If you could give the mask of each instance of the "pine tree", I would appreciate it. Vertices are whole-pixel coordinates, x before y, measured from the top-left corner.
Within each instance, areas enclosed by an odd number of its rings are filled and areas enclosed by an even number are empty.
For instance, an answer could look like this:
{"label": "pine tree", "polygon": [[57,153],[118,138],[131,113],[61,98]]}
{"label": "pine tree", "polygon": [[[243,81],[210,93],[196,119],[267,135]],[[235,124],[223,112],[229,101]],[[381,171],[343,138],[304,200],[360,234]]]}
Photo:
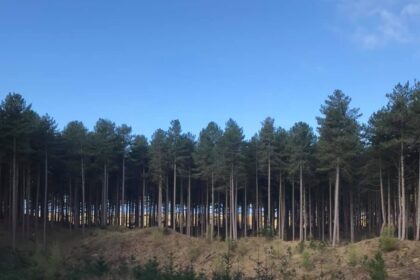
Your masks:
{"label": "pine tree", "polygon": [[166,172],[166,168],[168,160],[167,155],[168,151],[167,142],[167,135],[162,129],[158,129],[153,134],[151,143],[150,148],[150,165],[151,173],[153,180],[158,186],[158,211],[157,215],[158,227],[163,227],[162,220],[162,189],[163,179]]}
{"label": "pine tree", "polygon": [[12,211],[12,215],[11,219],[12,223],[12,247],[14,251],[16,247],[16,235],[17,215],[18,199],[17,195],[18,184],[17,167],[18,161],[17,157],[19,152],[24,146],[26,142],[24,141],[28,134],[31,124],[31,120],[33,113],[31,109],[31,105],[26,105],[26,102],[20,94],[14,93],[9,93],[1,104],[0,108],[2,125],[2,137],[7,146],[9,151],[11,151],[11,178],[12,206],[11,204]]}
{"label": "pine tree", "polygon": [[266,226],[269,230],[273,230],[271,215],[272,210],[271,203],[271,183],[272,179],[271,172],[273,163],[273,159],[276,155],[275,154],[275,143],[274,145],[275,138],[274,119],[267,117],[262,123],[262,127],[259,133],[259,154],[260,166],[263,172],[266,172],[267,178],[267,199],[266,220]]}
{"label": "pine tree", "polygon": [[304,225],[303,217],[304,207],[303,202],[304,186],[304,182],[303,178],[304,174],[308,174],[310,171],[311,166],[310,166],[313,155],[315,143],[316,139],[312,129],[308,124],[302,122],[298,122],[290,129],[289,134],[288,149],[290,157],[289,171],[293,174],[299,173],[300,199],[300,204],[299,211],[300,215],[299,222],[299,237],[300,241],[304,240],[303,223]]}
{"label": "pine tree", "polygon": [[334,217],[333,238],[332,243],[334,247],[339,241],[340,224],[339,209],[340,172],[348,170],[357,153],[360,146],[359,125],[357,121],[360,115],[358,109],[350,108],[351,98],[345,95],[340,90],[336,90],[333,94],[329,96],[324,105],[320,106],[323,117],[317,117],[318,125],[318,129],[320,137],[318,145],[319,158],[323,168],[327,171],[335,170],[335,184],[334,207]]}

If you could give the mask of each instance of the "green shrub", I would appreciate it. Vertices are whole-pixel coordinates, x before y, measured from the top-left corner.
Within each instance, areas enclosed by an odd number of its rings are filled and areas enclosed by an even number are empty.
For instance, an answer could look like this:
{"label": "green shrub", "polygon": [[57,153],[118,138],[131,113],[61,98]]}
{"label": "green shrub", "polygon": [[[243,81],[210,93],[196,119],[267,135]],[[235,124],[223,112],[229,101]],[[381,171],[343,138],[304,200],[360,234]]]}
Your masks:
{"label": "green shrub", "polygon": [[310,251],[304,250],[302,254],[302,265],[305,269],[309,270],[313,266],[310,253],[308,252]]}
{"label": "green shrub", "polygon": [[383,280],[387,278],[387,274],[385,268],[385,263],[381,252],[380,251],[375,254],[374,258],[368,261],[367,264],[367,269],[371,280]]}
{"label": "green shrub", "polygon": [[399,244],[399,240],[398,239],[394,237],[394,233],[395,229],[391,226],[388,226],[383,229],[379,239],[379,244],[380,248],[382,251],[387,252],[397,249]]}
{"label": "green shrub", "polygon": [[309,248],[310,248],[314,250],[318,250],[322,251],[326,248],[326,244],[325,241],[317,241],[313,239],[311,240],[310,240],[309,244]]}
{"label": "green shrub", "polygon": [[355,266],[360,263],[361,258],[359,250],[353,245],[352,244],[349,248],[348,253],[348,262],[350,266]]}
{"label": "green shrub", "polygon": [[267,226],[263,227],[260,231],[260,235],[268,239],[270,239],[274,237],[274,233],[273,229],[269,226]]}
{"label": "green shrub", "polygon": [[231,239],[227,239],[228,251],[232,251],[233,252],[237,249],[238,245],[236,241]]}
{"label": "green shrub", "polygon": [[301,254],[304,252],[305,248],[305,243],[304,241],[300,241],[298,244],[297,249],[298,253]]}
{"label": "green shrub", "polygon": [[83,270],[80,272],[88,275],[97,276],[99,277],[105,275],[110,269],[108,264],[104,259],[101,255],[97,260],[93,261],[88,261],[85,266]]}
{"label": "green shrub", "polygon": [[202,253],[202,251],[201,247],[190,247],[187,252],[188,256],[190,262],[194,262]]}

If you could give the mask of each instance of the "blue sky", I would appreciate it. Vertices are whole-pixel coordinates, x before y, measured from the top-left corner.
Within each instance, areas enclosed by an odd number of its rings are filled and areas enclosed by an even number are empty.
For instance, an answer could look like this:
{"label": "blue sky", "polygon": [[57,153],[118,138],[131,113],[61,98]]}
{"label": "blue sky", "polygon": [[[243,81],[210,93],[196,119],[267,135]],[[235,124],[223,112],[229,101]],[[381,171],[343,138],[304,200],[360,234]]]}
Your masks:
{"label": "blue sky", "polygon": [[262,120],[267,116],[275,118],[277,126],[288,128],[296,121],[305,121],[315,128],[320,106],[334,89],[339,88],[352,97],[354,106],[359,107],[364,115],[360,121],[366,121],[370,114],[386,103],[385,95],[397,83],[420,78],[420,0],[380,0],[246,1],[206,0],[99,1],[65,0],[61,1],[16,1],[0,0],[0,92],[3,97],[9,92],[20,92],[39,114],[48,113],[56,119],[60,128],[73,119],[81,120],[91,129],[99,117],[132,126],[134,132],[149,137],[156,128],[167,129],[171,119],[180,119],[183,129],[196,134],[212,120],[223,127],[228,118],[233,118],[242,126],[247,137],[258,131]]}

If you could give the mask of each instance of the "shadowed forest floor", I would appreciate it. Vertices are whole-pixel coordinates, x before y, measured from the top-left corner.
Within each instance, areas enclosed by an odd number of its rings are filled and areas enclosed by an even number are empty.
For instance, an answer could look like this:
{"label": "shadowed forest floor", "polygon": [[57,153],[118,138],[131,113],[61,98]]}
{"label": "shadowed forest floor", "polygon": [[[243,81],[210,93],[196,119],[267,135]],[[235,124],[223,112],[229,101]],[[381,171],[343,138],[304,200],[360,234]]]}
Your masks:
{"label": "shadowed forest floor", "polygon": [[[186,269],[193,269],[196,273],[208,278],[227,274],[244,278],[265,279],[370,279],[366,264],[379,250],[378,238],[363,241],[350,245],[344,245],[334,248],[317,241],[309,241],[304,244],[297,242],[284,242],[275,238],[257,237],[243,238],[236,242],[215,241],[211,242],[205,239],[193,238],[166,230],[159,230],[155,228],[143,229],[88,229],[83,236],[80,231],[71,231],[58,227],[49,233],[49,244],[48,257],[43,258],[33,239],[20,240],[18,254],[13,254],[10,247],[10,236],[3,228],[0,232],[0,279],[20,279],[29,275],[32,279],[134,279],[149,279],[132,276],[128,271],[138,265],[144,265],[154,259],[159,263],[159,267],[173,270]],[[399,242],[398,248],[392,251],[383,253],[387,273],[390,279],[420,279],[420,242],[412,241]],[[14,278],[11,267],[25,273]],[[86,267],[91,266],[88,274],[81,273],[82,267]],[[26,267],[32,268],[25,272]]]}

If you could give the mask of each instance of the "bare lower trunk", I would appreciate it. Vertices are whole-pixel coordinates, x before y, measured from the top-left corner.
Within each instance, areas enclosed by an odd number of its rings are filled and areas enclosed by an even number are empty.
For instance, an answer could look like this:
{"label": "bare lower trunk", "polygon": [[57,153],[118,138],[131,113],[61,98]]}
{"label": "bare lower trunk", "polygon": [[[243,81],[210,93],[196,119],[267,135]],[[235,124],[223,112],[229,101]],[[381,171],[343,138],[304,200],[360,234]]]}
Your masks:
{"label": "bare lower trunk", "polygon": [[308,215],[309,233],[310,231],[309,235],[311,239],[313,238],[312,227],[312,212],[311,195],[311,190],[312,189],[308,188],[308,198],[309,216]]}
{"label": "bare lower trunk", "polygon": [[255,210],[256,226],[257,236],[259,236],[259,230],[260,232],[259,225],[260,221],[259,216],[259,193],[258,176],[258,171],[257,160],[256,162],[256,195],[255,206]]}
{"label": "bare lower trunk", "polygon": [[416,234],[416,240],[418,241],[420,238],[420,151],[419,153],[419,157],[418,174],[418,181],[417,198],[417,217]]}
{"label": "bare lower trunk", "polygon": [[244,196],[244,207],[242,213],[243,213],[243,217],[244,221],[243,220],[244,230],[244,237],[247,237],[248,223],[248,214],[247,197],[247,183],[245,183]]}
{"label": "bare lower trunk", "polygon": [[329,177],[329,234],[330,242],[332,242],[332,237],[333,235],[332,230],[333,232],[332,212],[332,187],[331,180]]}
{"label": "bare lower trunk", "polygon": [[353,194],[354,193],[350,192],[350,231],[351,239],[351,243],[354,243],[354,225],[353,208]]}
{"label": "bare lower trunk", "polygon": [[383,187],[382,172],[382,168],[380,167],[379,177],[380,183],[380,189],[381,203],[382,221],[381,232],[382,232],[386,224],[386,216],[385,209],[384,192]]}
{"label": "bare lower trunk", "polygon": [[211,178],[211,210],[210,227],[210,240],[213,240],[213,238],[214,232],[213,234],[214,228],[214,193],[214,174],[212,171]]}
{"label": "bare lower trunk", "polygon": [[302,241],[303,241],[304,238],[303,233],[303,195],[303,179],[302,168],[302,164],[300,163],[299,175],[300,187],[300,207],[299,211],[300,217],[299,221],[300,223],[299,240]]}
{"label": "bare lower trunk", "polygon": [[271,162],[270,157],[269,155],[268,164],[268,197],[267,214],[267,226],[271,228],[269,229],[272,229],[271,218]]}
{"label": "bare lower trunk", "polygon": [[[124,220],[125,226],[124,224],[125,228],[127,226],[126,221],[126,212],[125,195],[125,157],[123,154],[122,169],[122,182],[121,199],[122,219]],[[120,222],[121,224],[121,221]]]}
{"label": "bare lower trunk", "polygon": [[13,147],[12,178],[12,247],[14,252],[16,248],[16,233],[17,213],[17,181],[16,183],[17,178],[16,174],[17,170],[16,165],[16,137],[14,137],[13,140]]}
{"label": "bare lower trunk", "polygon": [[401,144],[401,197],[402,203],[401,207],[402,211],[401,240],[405,240],[406,238],[406,223],[407,219],[406,214],[406,208],[405,189],[405,182],[404,163],[403,144]]}
{"label": "bare lower trunk", "polygon": [[388,210],[388,226],[390,226],[392,224],[391,219],[391,199],[390,184],[390,180],[389,171],[388,174],[388,181],[387,185],[388,191],[388,206],[387,204]]}
{"label": "bare lower trunk", "polygon": [[104,227],[105,227],[107,223],[106,224],[107,208],[106,204],[107,196],[107,165],[105,162],[104,166],[103,183],[102,195],[101,216],[101,226]]}
{"label": "bare lower trunk", "polygon": [[158,202],[157,217],[158,227],[161,228],[163,227],[162,220],[162,176],[160,175],[158,187]]}
{"label": "bare lower trunk", "polygon": [[339,179],[340,171],[338,163],[337,162],[336,169],[336,176],[335,189],[334,208],[334,220],[333,239],[332,246],[334,246],[338,243],[339,239]]}
{"label": "bare lower trunk", "polygon": [[295,239],[295,192],[294,177],[292,180],[292,241],[296,240]]}
{"label": "bare lower trunk", "polygon": [[82,156],[81,161],[81,171],[82,189],[82,210],[81,214],[82,218],[82,232],[84,235],[85,225],[85,203],[86,205],[85,198],[85,182],[84,165],[84,161]]}
{"label": "bare lower trunk", "polygon": [[44,165],[45,171],[45,176],[44,195],[44,211],[43,230],[43,247],[45,251],[46,249],[46,225],[49,213],[48,212],[47,207],[48,197],[47,199],[48,185],[48,154],[46,150],[45,152],[45,167]]}
{"label": "bare lower trunk", "polygon": [[41,171],[40,164],[38,164],[37,169],[37,185],[36,189],[35,208],[35,235],[36,243],[38,246],[38,231],[39,213],[39,197],[41,178]]}
{"label": "bare lower trunk", "polygon": [[280,211],[281,209],[282,203],[282,177],[280,172],[279,181],[279,193],[278,210],[277,214],[278,218],[278,237],[281,238],[282,238],[281,233],[281,215],[282,211]]}
{"label": "bare lower trunk", "polygon": [[144,212],[145,208],[146,200],[145,194],[146,196],[145,189],[145,171],[143,166],[142,177],[142,196],[141,213],[141,226],[143,229],[145,222]]}
{"label": "bare lower trunk", "polygon": [[177,170],[176,160],[174,164],[173,177],[173,202],[172,206],[173,208],[172,223],[173,229],[175,232],[176,228],[176,168]]}
{"label": "bare lower trunk", "polygon": [[188,181],[188,191],[187,208],[187,235],[190,236],[191,236],[191,175],[189,172]]}

